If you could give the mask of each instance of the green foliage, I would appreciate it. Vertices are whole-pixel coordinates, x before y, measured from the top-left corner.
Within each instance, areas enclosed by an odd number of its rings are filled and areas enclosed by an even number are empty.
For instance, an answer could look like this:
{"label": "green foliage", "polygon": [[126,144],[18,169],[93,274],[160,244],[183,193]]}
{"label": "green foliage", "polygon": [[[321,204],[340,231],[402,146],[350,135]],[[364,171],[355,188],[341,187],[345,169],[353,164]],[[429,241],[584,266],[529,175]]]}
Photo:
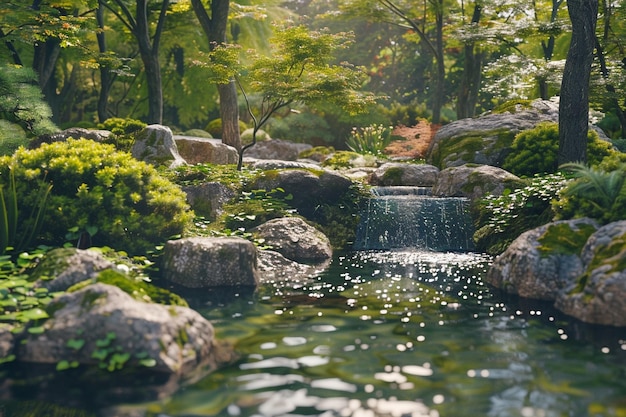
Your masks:
{"label": "green foliage", "polygon": [[44,100],[41,92],[37,86],[35,72],[31,69],[23,67],[2,65],[0,69],[0,119],[19,125],[23,130],[34,136],[55,132],[59,129],[51,122],[52,112]]}
{"label": "green foliage", "polygon": [[38,250],[31,253],[23,252],[13,259],[8,255],[0,256],[0,323],[7,323],[15,327],[15,331],[23,330],[24,326],[30,325],[36,329],[40,322],[49,317],[46,308],[54,296],[44,288],[35,288],[33,280],[29,279],[27,271],[43,257],[44,251]]}
{"label": "green foliage", "polygon": [[364,128],[353,128],[350,136],[346,141],[346,145],[353,151],[362,154],[369,154],[377,156],[382,156],[385,148],[391,143],[392,137],[391,135],[392,127],[386,127],[382,125],[371,125]]}
{"label": "green foliage", "polygon": [[[511,152],[504,161],[503,168],[519,176],[526,176],[530,177],[536,174],[544,174],[555,173],[558,169],[557,157],[559,144],[558,124],[550,122],[539,123],[535,128],[523,131],[516,135],[511,148]],[[594,130],[589,130],[588,136],[587,153],[590,165],[596,165],[613,152],[610,143],[600,140],[598,135]]]}
{"label": "green foliage", "polygon": [[[13,156],[0,158],[0,181],[6,181],[9,169],[13,170],[16,180],[18,196],[28,214],[38,203],[39,197],[36,191],[49,182],[54,185],[44,217],[44,226],[40,238],[51,245],[62,245],[67,231],[75,227],[79,230],[95,229],[98,233],[92,237],[94,246],[110,246],[133,254],[145,252],[172,236],[181,234],[193,216],[185,202],[185,195],[179,188],[157,173],[154,167],[134,159],[129,154],[116,151],[112,145],[101,144],[85,139],[69,139],[65,142],[45,144],[34,150],[19,149]],[[20,221],[27,221],[21,216]]]}
{"label": "green foliage", "polygon": [[50,184],[41,184],[39,189],[33,191],[36,193],[35,202],[31,212],[21,216],[25,220],[21,225],[19,222],[19,209],[21,205],[18,198],[14,172],[9,168],[7,184],[6,188],[0,183],[0,255],[4,255],[9,247],[13,247],[18,252],[27,248],[38,234],[41,228],[43,221],[43,215],[49,194],[52,187]]}
{"label": "green foliage", "polygon": [[0,156],[6,155],[10,155],[21,146],[27,146],[30,140],[27,136],[26,132],[17,124],[9,121],[0,119]]}
{"label": "green foliage", "polygon": [[274,118],[268,125],[267,131],[273,137],[300,143],[331,143],[337,139],[336,134],[331,128],[327,120],[319,114],[308,111],[304,111],[296,114],[290,114],[286,117]]}
{"label": "green foliage", "polygon": [[241,191],[245,186],[253,181],[260,172],[246,168],[238,171],[234,165],[195,164],[197,165],[186,165],[164,173],[172,181],[182,186],[197,185],[208,182],[218,182],[237,192]]}
{"label": "green foliage", "polygon": [[[222,138],[222,119],[218,118],[211,121],[207,124],[204,130],[206,131],[215,138]],[[239,120],[239,128],[240,132],[245,131],[248,127],[245,122]]]}
{"label": "green foliage", "polygon": [[227,230],[237,230],[241,232],[249,230],[261,224],[273,219],[295,214],[296,210],[289,205],[289,201],[294,198],[291,194],[286,194],[282,188],[279,188],[267,191],[262,189],[251,190],[250,192],[243,191],[237,201],[224,205],[225,214],[223,218],[223,223]]}
{"label": "green foliage", "polygon": [[349,168],[353,167],[353,161],[359,158],[361,154],[351,151],[337,151],[331,155],[326,159],[322,162],[322,166],[336,169],[341,168]]}
{"label": "green foliage", "polygon": [[135,139],[134,134],[144,129],[148,125],[140,120],[119,118],[109,118],[104,122],[97,125],[98,129],[102,129],[110,131],[113,135],[108,139],[107,143],[113,144],[118,150],[127,151],[131,149]]}
{"label": "green foliage", "polygon": [[500,196],[487,196],[477,207],[475,240],[477,249],[492,254],[501,253],[516,238],[523,232],[550,222],[554,218],[553,202],[557,200],[560,192],[567,185],[567,180],[562,174],[539,175],[525,181],[529,182],[525,187],[514,190],[509,190]]}
{"label": "green foliage", "polygon": [[200,129],[191,129],[184,132],[183,131],[183,135],[187,136],[205,138],[210,139],[214,137],[208,132],[204,130]]}
{"label": "green foliage", "polygon": [[622,164],[613,170],[606,171],[600,168],[594,168],[581,164],[567,164],[561,167],[572,174],[575,178],[561,194],[561,199],[556,207],[559,218],[567,219],[579,217],[588,217],[598,220],[602,225],[615,221],[626,219],[626,165]]}

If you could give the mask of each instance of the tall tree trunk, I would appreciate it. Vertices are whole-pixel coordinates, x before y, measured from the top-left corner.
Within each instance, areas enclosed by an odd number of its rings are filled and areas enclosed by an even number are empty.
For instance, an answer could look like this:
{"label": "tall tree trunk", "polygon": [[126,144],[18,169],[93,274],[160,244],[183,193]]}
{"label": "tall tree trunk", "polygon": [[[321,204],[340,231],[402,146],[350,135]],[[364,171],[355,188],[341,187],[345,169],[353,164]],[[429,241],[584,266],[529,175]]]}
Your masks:
{"label": "tall tree trunk", "polygon": [[[226,38],[226,30],[228,22],[229,0],[212,0],[210,5],[211,15],[210,17],[201,0],[191,0],[192,6],[209,43],[209,47],[212,49],[219,45],[225,44]],[[222,142],[235,148],[239,152],[241,152],[242,146],[239,128],[239,111],[237,99],[237,89],[234,79],[227,84],[217,84],[220,101],[220,115],[222,122]]]}
{"label": "tall tree trunk", "polygon": [[169,0],[163,0],[161,7],[159,18],[157,22],[157,29],[151,38],[148,17],[148,0],[137,0],[135,20],[136,21],[135,36],[137,40],[141,58],[144,65],[148,90],[148,122],[161,124],[163,120],[163,98],[161,78],[161,70],[159,60],[159,51],[160,39],[164,26]]}
{"label": "tall tree trunk", "polygon": [[33,61],[32,67],[38,75],[39,85],[47,103],[53,111],[53,115],[52,120],[56,123],[59,119],[57,102],[56,83],[55,70],[56,72],[56,66],[61,50],[59,41],[56,39],[49,39],[35,45]]}
{"label": "tall tree trunk", "polygon": [[[99,68],[100,76],[100,87],[97,105],[98,120],[101,123],[108,119],[108,101],[109,95],[113,82],[113,77],[110,68],[101,63]],[[100,0],[98,7],[96,10],[96,20],[100,30],[96,34],[100,54],[106,53],[107,49],[104,30],[104,7]]]}
{"label": "tall tree trunk", "polygon": [[597,21],[598,5],[598,0],[569,0],[567,4],[572,27],[571,41],[566,60],[561,87],[559,114],[559,140],[558,163],[579,162],[585,163],[588,159],[586,154],[589,110],[589,83],[595,43],[595,30]]}
{"label": "tall tree trunk", "polygon": [[432,109],[432,124],[441,124],[441,111],[445,98],[445,66],[443,46],[443,0],[437,0],[436,21],[436,40],[435,45],[436,49],[435,54],[436,63],[435,86]]}
{"label": "tall tree trunk", "polygon": [[[464,69],[459,90],[457,102],[457,116],[459,119],[473,117],[475,114],[476,107],[481,80],[483,52],[475,50],[475,42],[472,41],[465,44],[464,49]],[[483,6],[479,4],[475,4],[471,22],[474,25],[479,23]]]}

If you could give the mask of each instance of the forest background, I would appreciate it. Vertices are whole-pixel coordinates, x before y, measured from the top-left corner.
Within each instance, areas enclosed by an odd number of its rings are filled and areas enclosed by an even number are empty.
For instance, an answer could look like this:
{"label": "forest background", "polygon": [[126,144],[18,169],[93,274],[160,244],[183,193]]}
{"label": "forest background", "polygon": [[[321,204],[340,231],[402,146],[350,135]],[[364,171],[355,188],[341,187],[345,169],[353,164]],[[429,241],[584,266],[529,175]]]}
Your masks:
{"label": "forest background", "polygon": [[[175,131],[210,130],[210,123],[220,118],[220,103],[225,104],[223,85],[212,82],[211,66],[206,64],[216,43],[238,45],[243,64],[253,52],[271,55],[271,40],[275,25],[296,24],[315,30],[327,28],[330,33],[353,32],[353,42],[336,57],[337,65],[353,65],[366,76],[362,89],[381,97],[367,112],[356,116],[328,103],[311,105],[295,102],[275,113],[265,128],[272,137],[343,149],[353,127],[414,125],[424,118],[436,125],[486,112],[508,101],[558,96],[572,31],[565,0],[486,0],[476,1],[423,0],[416,2],[400,0],[293,0],[282,1],[174,0],[11,0],[0,3],[0,140],[20,144],[24,138],[71,126],[96,127],[109,118],[127,118],[168,125]],[[590,96],[591,115],[617,144],[624,135],[626,100],[626,19],[623,0],[606,0],[599,3]],[[15,89],[23,99],[43,99],[48,106],[26,106],[11,99]],[[239,114],[244,123],[251,124],[242,94],[237,94]],[[253,94],[254,86],[245,86],[251,106],[260,106],[263,97]]]}

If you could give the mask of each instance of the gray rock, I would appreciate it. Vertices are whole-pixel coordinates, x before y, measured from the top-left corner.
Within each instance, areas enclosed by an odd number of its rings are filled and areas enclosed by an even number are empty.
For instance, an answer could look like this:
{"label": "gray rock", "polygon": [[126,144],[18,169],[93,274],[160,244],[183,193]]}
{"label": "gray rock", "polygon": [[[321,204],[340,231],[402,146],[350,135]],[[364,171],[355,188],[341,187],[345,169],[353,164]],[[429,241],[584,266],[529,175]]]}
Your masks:
{"label": "gray rock", "polygon": [[131,150],[131,154],[135,158],[157,166],[164,165],[173,168],[187,164],[179,154],[176,143],[174,140],[172,132],[168,127],[160,125],[149,125],[141,131],[136,134],[135,141]]}
{"label": "gray rock", "polygon": [[312,217],[318,206],[323,204],[336,205],[343,195],[350,191],[352,184],[352,180],[334,171],[322,170],[319,169],[315,170],[307,170],[293,169],[281,170],[270,175],[259,178],[252,188],[270,190],[280,188],[294,197],[289,204],[298,210],[298,213],[307,218]]}
{"label": "gray rock", "polygon": [[626,269],[624,265],[624,254],[626,250],[626,221],[619,221],[603,226],[590,236],[582,252],[583,271],[578,280],[574,282],[558,295],[555,305],[558,309],[585,322],[615,326],[626,326]]}
{"label": "gray rock", "polygon": [[288,259],[278,252],[271,250],[261,250],[258,254],[258,266],[260,277],[260,282],[266,284],[274,284],[279,285],[282,291],[286,286],[292,288],[298,288],[311,282],[311,279],[317,276],[322,272],[327,269],[330,264],[330,260],[312,265],[300,263]]}
{"label": "gray rock", "polygon": [[206,138],[175,135],[174,138],[179,154],[189,164],[194,165],[199,163],[222,164],[236,164],[238,161],[238,153],[236,149],[223,143],[219,140]]}
{"label": "gray rock", "polygon": [[308,224],[303,219],[296,217],[285,217],[271,220],[258,226],[252,230],[252,232],[265,239],[265,243],[273,248],[273,250],[281,254],[286,258],[299,263],[317,263],[329,260],[332,256],[332,248],[329,240],[324,234]]}
{"label": "gray rock", "polygon": [[433,186],[436,182],[439,169],[433,165],[423,164],[415,164],[395,162],[391,162],[382,165],[372,173],[370,180],[371,185],[392,186]]}
{"label": "gray rock", "polygon": [[253,169],[265,170],[284,169],[310,169],[321,170],[319,164],[314,163],[310,162],[294,161],[289,161],[273,159],[260,160],[246,158],[245,161],[248,166]]}
{"label": "gray rock", "polygon": [[256,286],[258,282],[257,259],[257,248],[249,241],[238,237],[222,238],[194,237],[168,241],[164,248],[162,269],[164,278],[169,281],[190,288],[207,288],[219,286]]}
{"label": "gray rock", "polygon": [[42,135],[33,140],[29,144],[29,148],[33,149],[38,147],[43,143],[49,143],[65,141],[69,138],[79,139],[82,138],[89,139],[98,142],[104,142],[110,137],[112,133],[106,130],[87,129],[83,128],[73,127],[55,133]]}
{"label": "gray rock", "polygon": [[48,252],[40,262],[32,273],[30,278],[37,281],[35,286],[46,288],[51,292],[64,291],[76,284],[83,281],[94,277],[100,272],[107,269],[113,269],[117,268],[116,264],[104,258],[101,253],[91,250],[84,250],[72,248],[58,248]]}
{"label": "gray rock", "polygon": [[187,195],[187,201],[197,215],[204,216],[210,220],[215,220],[222,212],[222,208],[225,203],[232,199],[235,195],[234,191],[222,184],[217,182],[210,182],[197,185],[185,186],[181,188]]}
{"label": "gray rock", "polygon": [[135,300],[117,287],[103,284],[94,284],[72,293],[68,293],[52,301],[49,308],[55,313],[45,322],[43,334],[26,334],[25,342],[18,345],[18,361],[26,362],[56,364],[63,360],[88,365],[102,365],[112,369],[150,365],[152,370],[172,374],[185,374],[206,363],[215,365],[214,348],[215,343],[213,326],[198,313],[188,308],[147,303]]}
{"label": "gray rock", "polygon": [[447,168],[439,172],[437,179],[433,187],[432,192],[433,196],[466,197],[474,200],[483,198],[488,194],[497,195],[501,195],[504,190],[517,188],[522,185],[520,178],[511,173],[500,168],[486,165],[475,166],[465,165],[463,166]]}
{"label": "gray rock", "polygon": [[547,300],[555,300],[564,289],[575,283],[584,271],[582,260],[578,254],[541,253],[539,249],[540,244],[539,240],[551,225],[566,223],[573,230],[578,230],[583,225],[590,225],[597,228],[597,223],[593,220],[584,218],[551,223],[528,231],[519,236],[503,253],[496,258],[486,274],[485,281],[510,293],[518,294],[523,297]]}
{"label": "gray rock", "polygon": [[443,126],[438,130],[429,147],[426,158],[428,162],[443,169],[449,167],[463,165],[469,163],[489,165],[500,167],[510,151],[510,147],[516,134],[524,130],[531,129],[541,122],[547,121],[558,122],[558,103],[538,99],[532,102],[530,109],[520,109],[513,113],[490,114],[475,118],[462,119]]}
{"label": "gray rock", "polygon": [[277,139],[270,139],[268,140],[258,141],[255,145],[247,149],[244,154],[245,157],[260,159],[273,159],[289,161],[293,161],[297,160],[301,152],[312,148],[312,146],[308,144],[298,143]]}
{"label": "gray rock", "polygon": [[12,331],[12,327],[6,324],[2,324],[0,327],[0,360],[9,358],[14,352],[15,344],[15,336]]}

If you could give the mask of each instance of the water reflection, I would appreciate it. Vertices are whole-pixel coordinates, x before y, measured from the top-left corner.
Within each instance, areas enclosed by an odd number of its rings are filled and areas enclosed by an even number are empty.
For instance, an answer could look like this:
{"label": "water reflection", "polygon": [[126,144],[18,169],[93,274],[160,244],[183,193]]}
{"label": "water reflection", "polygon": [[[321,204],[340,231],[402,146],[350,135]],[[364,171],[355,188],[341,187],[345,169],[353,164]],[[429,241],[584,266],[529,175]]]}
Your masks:
{"label": "water reflection", "polygon": [[559,314],[548,305],[517,299],[486,286],[481,279],[491,259],[485,255],[469,254],[388,251],[352,253],[336,258],[328,272],[301,280],[297,288],[280,287],[270,283],[255,292],[209,302],[201,299],[193,300],[194,306],[213,322],[220,337],[233,343],[242,357],[237,363],[222,369],[168,397],[141,404],[119,405],[95,411],[101,416],[224,416],[258,417],[267,416],[373,417],[382,416],[501,417],[552,416],[626,416],[626,337],[623,330],[584,325]]}

